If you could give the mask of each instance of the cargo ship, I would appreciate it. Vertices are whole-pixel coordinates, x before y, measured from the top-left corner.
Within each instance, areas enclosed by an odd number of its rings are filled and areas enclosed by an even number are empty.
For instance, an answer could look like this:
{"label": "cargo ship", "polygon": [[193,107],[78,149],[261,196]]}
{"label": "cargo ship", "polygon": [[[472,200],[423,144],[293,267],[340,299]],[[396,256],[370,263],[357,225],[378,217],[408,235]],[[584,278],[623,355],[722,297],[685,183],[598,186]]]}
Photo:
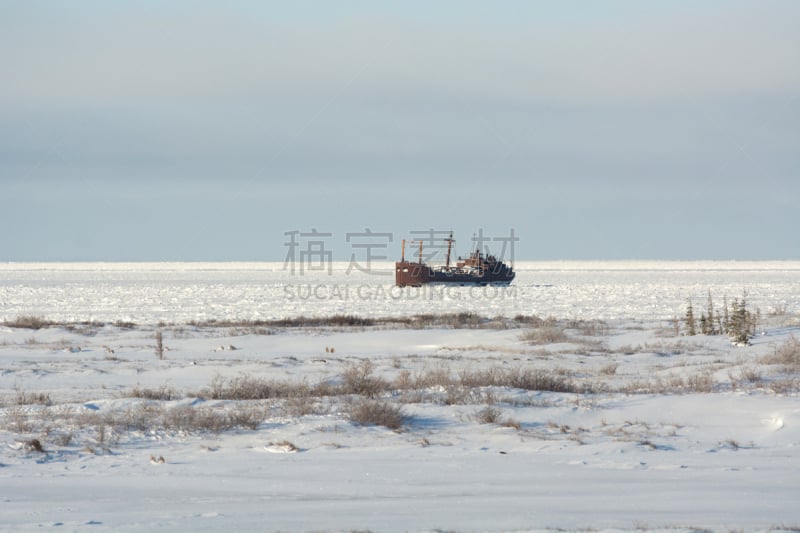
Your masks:
{"label": "cargo ship", "polygon": [[445,265],[432,267],[423,262],[423,242],[419,240],[419,261],[406,261],[405,256],[406,239],[402,241],[402,247],[401,260],[395,263],[396,273],[396,286],[400,287],[411,286],[420,286],[424,284],[435,283],[463,285],[509,285],[516,275],[512,266],[507,265],[492,255],[484,255],[480,249],[471,252],[468,258],[463,259],[459,257],[455,265],[451,265],[451,251],[455,241],[451,232],[449,237],[444,239],[447,244],[447,248]]}

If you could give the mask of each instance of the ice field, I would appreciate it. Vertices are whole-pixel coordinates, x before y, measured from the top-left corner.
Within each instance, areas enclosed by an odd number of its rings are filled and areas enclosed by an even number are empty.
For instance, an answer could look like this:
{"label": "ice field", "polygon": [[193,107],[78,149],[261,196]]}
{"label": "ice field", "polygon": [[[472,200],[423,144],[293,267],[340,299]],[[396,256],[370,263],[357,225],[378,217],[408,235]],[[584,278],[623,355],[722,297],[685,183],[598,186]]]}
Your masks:
{"label": "ice field", "polygon": [[400,289],[393,286],[392,264],[373,264],[367,273],[345,263],[333,263],[330,270],[291,269],[282,263],[0,263],[0,321],[25,315],[42,316],[58,321],[130,321],[138,323],[202,321],[212,319],[265,319],[342,314],[377,317],[415,314],[468,311],[490,316],[525,314],[583,319],[668,319],[683,313],[687,298],[704,303],[710,289],[716,300],[743,296],[764,311],[777,308],[800,308],[800,261],[765,262],[620,262],[516,262],[517,277],[510,287],[430,287]]}

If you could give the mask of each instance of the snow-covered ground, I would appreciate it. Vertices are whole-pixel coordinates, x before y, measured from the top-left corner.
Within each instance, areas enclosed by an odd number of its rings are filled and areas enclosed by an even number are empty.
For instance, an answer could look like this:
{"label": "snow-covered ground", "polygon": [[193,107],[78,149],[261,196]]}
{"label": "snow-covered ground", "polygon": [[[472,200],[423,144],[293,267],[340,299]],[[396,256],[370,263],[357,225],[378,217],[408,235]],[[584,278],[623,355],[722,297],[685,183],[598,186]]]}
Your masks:
{"label": "snow-covered ground", "polygon": [[[714,264],[552,264],[520,271],[518,292],[509,308],[465,297],[457,308],[429,300],[421,309],[400,298],[367,305],[363,299],[290,302],[274,295],[298,284],[285,273],[256,264],[213,269],[208,265],[60,265],[2,265],[0,320],[29,314],[60,321],[97,320],[107,324],[64,324],[38,329],[0,326],[0,526],[1,530],[176,531],[370,530],[383,531],[451,530],[464,531],[612,530],[720,531],[797,530],[800,526],[800,345],[798,263]],[[458,327],[340,326],[333,327],[189,326],[187,320],[347,314],[381,316],[459,310],[509,318]],[[709,288],[720,306],[723,295],[742,296],[763,312],[752,346],[732,346],[726,336],[676,336],[669,318],[683,313],[687,295],[702,309]],[[357,409],[363,405],[402,410],[405,418],[400,429],[357,423]],[[247,384],[262,386],[260,400],[228,399],[218,392],[244,391]],[[512,320],[518,314],[558,317],[546,325]],[[325,283],[360,285],[341,272]],[[155,355],[157,331],[163,334],[164,360]]]}

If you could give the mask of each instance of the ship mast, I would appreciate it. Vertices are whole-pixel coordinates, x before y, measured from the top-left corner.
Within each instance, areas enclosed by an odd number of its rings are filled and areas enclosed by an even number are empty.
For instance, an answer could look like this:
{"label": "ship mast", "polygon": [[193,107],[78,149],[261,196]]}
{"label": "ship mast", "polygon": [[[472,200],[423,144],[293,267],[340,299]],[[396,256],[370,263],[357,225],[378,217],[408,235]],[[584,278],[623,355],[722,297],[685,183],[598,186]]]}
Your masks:
{"label": "ship mast", "polygon": [[450,268],[450,263],[451,251],[453,240],[453,234],[451,230],[449,237],[445,239],[448,244],[446,259],[446,268]]}

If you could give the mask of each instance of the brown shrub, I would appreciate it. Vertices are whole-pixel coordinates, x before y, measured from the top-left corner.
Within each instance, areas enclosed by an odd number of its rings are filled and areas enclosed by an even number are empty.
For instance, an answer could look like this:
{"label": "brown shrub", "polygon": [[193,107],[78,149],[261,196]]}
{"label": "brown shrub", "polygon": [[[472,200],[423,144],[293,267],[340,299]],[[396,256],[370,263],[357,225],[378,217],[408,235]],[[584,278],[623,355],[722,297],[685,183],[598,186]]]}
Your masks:
{"label": "brown shrub", "polygon": [[387,401],[383,401],[366,399],[363,399],[353,404],[349,416],[352,421],[359,425],[377,425],[384,426],[390,429],[397,430],[403,426],[408,418],[402,408]]}
{"label": "brown shrub", "polygon": [[502,413],[500,410],[492,406],[487,406],[482,409],[478,411],[473,415],[476,421],[482,424],[496,424],[500,422]]}
{"label": "brown shrub", "polygon": [[542,345],[569,342],[570,338],[563,329],[553,326],[546,326],[544,327],[536,328],[525,331],[520,336],[521,340],[533,345]]}
{"label": "brown shrub", "polygon": [[167,401],[179,399],[183,396],[178,391],[166,385],[163,385],[157,389],[143,388],[138,385],[128,393],[127,396],[136,398],[140,398],[150,400]]}
{"label": "brown shrub", "polygon": [[800,370],[800,340],[791,335],[787,341],[775,348],[773,354],[762,358],[762,362],[769,364],[780,364],[785,366],[787,371],[791,372]]}
{"label": "brown shrub", "polygon": [[575,386],[566,378],[562,375],[553,372],[549,372],[542,369],[522,369],[518,367],[508,370],[505,380],[508,386],[521,389],[536,391],[567,392],[576,392]]}
{"label": "brown shrub", "polygon": [[14,405],[41,405],[48,406],[52,404],[51,396],[47,393],[41,392],[28,392],[20,390],[17,390],[14,400]]}
{"label": "brown shrub", "polygon": [[545,325],[545,321],[539,317],[534,315],[527,315],[519,314],[514,317],[514,322],[523,325],[527,325],[531,326],[535,328],[541,327]]}
{"label": "brown shrub", "polygon": [[8,327],[32,329],[36,330],[53,325],[53,322],[50,321],[38,316],[29,316],[19,316],[13,320],[8,320],[4,321],[4,325]]}
{"label": "brown shrub", "polygon": [[311,395],[311,389],[306,382],[298,382],[270,380],[247,375],[241,375],[227,380],[220,376],[215,376],[210,386],[203,391],[203,395],[212,399],[233,400],[248,400],[281,399],[306,396]]}
{"label": "brown shrub", "polygon": [[355,394],[365,396],[374,397],[390,388],[389,383],[382,379],[373,375],[374,365],[370,360],[364,360],[357,364],[350,364],[344,371],[341,376],[342,380],[342,394]]}

